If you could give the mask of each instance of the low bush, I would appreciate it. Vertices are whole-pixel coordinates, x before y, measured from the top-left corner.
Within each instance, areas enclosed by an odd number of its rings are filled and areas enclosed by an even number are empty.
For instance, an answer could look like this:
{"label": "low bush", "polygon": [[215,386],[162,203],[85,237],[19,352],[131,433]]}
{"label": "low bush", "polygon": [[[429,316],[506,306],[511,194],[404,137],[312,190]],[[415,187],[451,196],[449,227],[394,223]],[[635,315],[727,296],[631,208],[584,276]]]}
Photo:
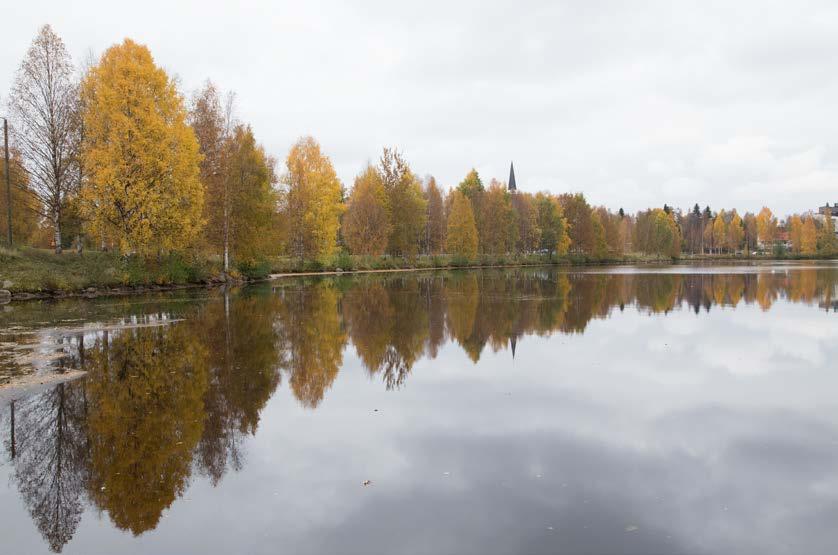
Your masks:
{"label": "low bush", "polygon": [[236,265],[236,269],[241,276],[247,279],[265,279],[270,275],[272,266],[269,260],[244,260],[238,262]]}

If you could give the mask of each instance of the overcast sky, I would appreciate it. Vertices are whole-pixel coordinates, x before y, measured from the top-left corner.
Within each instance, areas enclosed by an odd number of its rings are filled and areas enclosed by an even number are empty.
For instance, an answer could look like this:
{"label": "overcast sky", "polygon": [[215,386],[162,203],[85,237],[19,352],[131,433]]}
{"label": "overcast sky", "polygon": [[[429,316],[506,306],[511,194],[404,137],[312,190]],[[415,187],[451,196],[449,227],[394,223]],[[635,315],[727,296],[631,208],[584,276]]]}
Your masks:
{"label": "overcast sky", "polygon": [[281,161],[297,137],[311,133],[320,143],[348,187],[368,160],[376,160],[385,144],[401,148],[417,175],[433,174],[446,188],[457,184],[472,166],[488,182],[491,177],[507,180],[510,160],[514,160],[520,190],[582,191],[592,203],[633,210],[662,204],[755,210],[766,204],[780,214],[813,209],[827,201],[838,202],[838,2],[766,1],[689,2],[560,1],[282,2],[88,1],[46,2],[29,0],[6,12],[0,55],[0,93],[5,103],[16,69],[41,24],[49,23],[63,39],[77,64],[91,50],[97,55],[126,36],[149,46],[158,64],[179,77],[183,91],[187,94],[208,78],[237,93],[239,118],[251,123],[260,141]]}

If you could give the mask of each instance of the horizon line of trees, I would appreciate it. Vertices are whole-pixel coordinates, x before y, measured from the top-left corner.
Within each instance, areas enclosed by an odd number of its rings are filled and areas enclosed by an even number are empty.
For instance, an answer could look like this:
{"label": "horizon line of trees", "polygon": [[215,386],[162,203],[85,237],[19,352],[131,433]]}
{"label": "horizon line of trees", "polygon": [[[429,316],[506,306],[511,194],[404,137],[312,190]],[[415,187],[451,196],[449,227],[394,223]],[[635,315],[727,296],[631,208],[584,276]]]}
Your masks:
{"label": "horizon line of trees", "polygon": [[324,258],[342,250],[353,254],[413,257],[419,254],[449,254],[461,257],[531,253],[580,255],[597,259],[617,258],[631,252],[676,257],[682,252],[719,254],[771,250],[785,232],[794,254],[833,254],[837,251],[832,218],[793,214],[783,226],[767,207],[755,214],[695,207],[685,214],[666,205],[632,215],[590,205],[582,194],[509,192],[504,182],[492,178],[487,185],[473,168],[458,185],[445,192],[432,176],[420,180],[398,149],[385,147],[377,164],[368,164],[356,177],[349,192],[337,176],[331,161],[313,137],[302,137],[289,149],[283,172],[256,139],[251,126],[237,118],[234,93],[224,93],[209,80],[187,100],[175,79],[157,66],[148,48],[128,39],[107,49],[97,61],[91,55],[77,72],[61,38],[47,25],[42,27],[19,67],[8,103],[13,143],[11,160],[13,233],[19,243],[54,247],[56,254],[73,245],[80,251],[84,245],[147,257],[174,252],[208,252],[221,257],[224,269],[281,254],[307,259]]}

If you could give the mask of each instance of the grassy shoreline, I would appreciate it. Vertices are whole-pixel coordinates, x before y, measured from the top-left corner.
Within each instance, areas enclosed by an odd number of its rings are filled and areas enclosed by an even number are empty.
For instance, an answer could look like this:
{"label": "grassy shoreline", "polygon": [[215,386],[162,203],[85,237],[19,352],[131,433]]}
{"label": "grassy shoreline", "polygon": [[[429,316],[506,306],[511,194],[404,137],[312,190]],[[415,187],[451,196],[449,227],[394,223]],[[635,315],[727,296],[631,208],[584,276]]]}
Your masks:
{"label": "grassy shoreline", "polygon": [[[69,252],[59,255],[43,250],[27,248],[13,250],[0,248],[0,301],[67,297],[135,294],[165,290],[213,286],[231,282],[231,278],[223,275],[219,259],[197,255],[175,255],[153,260],[132,259],[105,252],[89,251],[80,254]],[[387,256],[362,256],[339,254],[325,260],[305,261],[288,257],[276,257],[258,264],[241,266],[232,272],[232,281],[241,283],[281,277],[398,271],[415,271],[556,265],[561,266],[644,264],[683,262],[813,260],[827,258],[717,255],[685,255],[678,259],[632,254],[617,258],[595,259],[580,255],[552,256],[541,254],[482,256],[470,260],[448,255],[421,255],[411,259]]]}

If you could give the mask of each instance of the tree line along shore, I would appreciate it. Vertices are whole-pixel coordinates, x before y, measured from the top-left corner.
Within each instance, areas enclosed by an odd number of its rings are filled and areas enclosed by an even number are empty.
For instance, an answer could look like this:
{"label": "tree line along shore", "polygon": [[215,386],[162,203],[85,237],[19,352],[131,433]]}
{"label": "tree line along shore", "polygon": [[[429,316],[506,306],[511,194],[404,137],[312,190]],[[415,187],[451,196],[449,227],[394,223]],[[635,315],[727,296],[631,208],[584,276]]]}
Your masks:
{"label": "tree line along shore", "polygon": [[340,181],[328,156],[313,137],[302,137],[291,147],[282,165],[257,141],[251,126],[237,117],[235,97],[208,80],[200,89],[185,95],[173,77],[156,64],[148,48],[127,39],[76,66],[59,36],[45,24],[23,57],[7,100],[9,157],[1,162],[8,189],[0,197],[0,226],[9,246],[0,251],[0,288],[11,291],[76,291],[91,287],[157,286],[264,278],[271,273],[557,263],[626,262],[694,257],[833,257],[838,253],[833,218],[812,213],[791,215],[781,220],[766,207],[756,214],[696,206],[685,211],[665,205],[632,214],[590,204],[582,194],[517,191],[511,169],[509,182],[483,178],[472,168],[459,183],[446,189],[431,176],[420,178],[399,150],[385,146],[377,162],[362,166],[350,188]]}

